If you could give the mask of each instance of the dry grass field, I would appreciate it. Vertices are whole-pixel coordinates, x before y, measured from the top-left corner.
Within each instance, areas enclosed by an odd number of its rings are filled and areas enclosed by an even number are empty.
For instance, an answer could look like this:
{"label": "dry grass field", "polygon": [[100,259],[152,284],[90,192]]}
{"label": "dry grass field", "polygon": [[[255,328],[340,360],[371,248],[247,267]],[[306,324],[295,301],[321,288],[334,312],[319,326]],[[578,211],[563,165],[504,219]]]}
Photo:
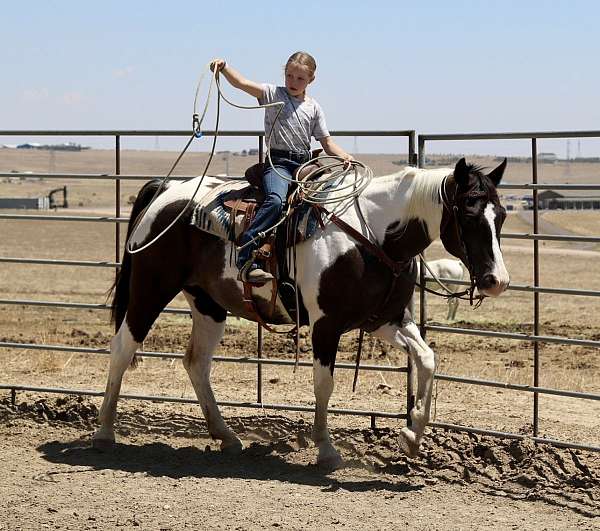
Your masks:
{"label": "dry grass field", "polygon": [[[182,528],[186,522],[177,505],[226,529],[211,511],[192,507],[179,492],[182,486],[195,496],[204,496],[198,477],[234,504],[247,529],[275,525],[290,528],[312,528],[320,524],[313,513],[332,503],[324,529],[343,524],[356,529],[363,518],[346,498],[355,496],[376,529],[416,521],[423,528],[436,528],[436,519],[425,508],[443,505],[451,529],[470,524],[485,528],[521,525],[533,516],[546,529],[593,528],[600,520],[600,461],[593,454],[536,448],[539,466],[519,464],[509,443],[433,430],[423,459],[411,461],[399,456],[392,440],[400,422],[380,419],[378,437],[368,430],[369,419],[331,415],[334,436],[350,466],[330,476],[321,476],[308,464],[314,461],[314,448],[298,441],[311,422],[311,415],[224,408],[224,412],[250,447],[238,461],[218,457],[199,419],[200,408],[184,405],[125,403],[119,431],[123,445],[116,457],[98,456],[80,448],[93,427],[93,410],[99,399],[70,403],[18,392],[16,409],[11,407],[7,392],[0,404],[1,450],[11,456],[11,464],[0,465],[11,481],[7,499],[17,499],[19,470],[26,470],[27,482],[38,487],[43,506],[36,525],[109,528],[117,527]],[[115,228],[112,223],[0,220],[0,256],[114,261]],[[437,372],[527,385],[533,383],[533,348],[531,342],[429,331],[428,340],[438,355]],[[0,306],[0,341],[106,348],[112,333],[106,310],[51,308],[5,304]],[[438,381],[435,391],[435,420],[531,435],[533,394]],[[104,303],[114,275],[110,268],[30,265],[0,263],[1,299]],[[0,347],[0,383],[101,390],[105,384],[107,356]],[[600,394],[600,351],[594,348],[541,343],[541,386]],[[600,446],[600,401],[540,395],[540,435]],[[352,370],[338,370],[331,407],[399,412],[405,408],[405,375],[381,371],[361,372],[358,389],[352,394]],[[540,335],[600,340],[600,297],[540,295]],[[541,286],[600,290],[599,249],[542,242]],[[533,333],[533,294],[515,290],[474,310],[462,301],[453,326],[519,333]],[[113,213],[114,183],[67,179],[0,182],[0,197],[45,195],[49,189],[67,184],[72,208],[47,215]],[[146,358],[137,370],[127,372],[122,392],[193,398],[193,391],[180,361]],[[311,369],[264,366],[263,402],[313,405]],[[214,363],[212,378],[217,400],[256,401],[256,368],[252,364]],[[188,316],[162,315],[145,343],[144,350],[184,352],[191,326]],[[88,151],[79,153],[55,153],[54,172],[114,173],[114,156],[111,152]],[[512,285],[533,284],[532,243],[504,238],[503,247]],[[126,151],[122,156],[122,174],[165,175],[176,154]],[[231,320],[218,355],[255,356],[255,326]],[[93,470],[95,486],[115,506],[119,489],[141,489],[151,505],[127,501],[125,514],[108,514],[93,495],[79,492]],[[600,235],[598,213],[551,212],[542,218],[569,233]],[[0,150],[0,171],[48,171],[48,152]],[[369,364],[404,365],[405,353],[369,340],[362,361]],[[290,339],[265,334],[264,356],[293,360],[294,346]],[[379,175],[397,171],[396,156],[361,156]],[[7,502],[0,506],[0,520],[16,528],[26,509]],[[178,174],[199,175],[207,155],[194,152],[182,162]],[[50,489],[53,480],[81,499],[88,512],[70,507]],[[570,178],[600,183],[599,171],[590,165],[570,165]],[[530,224],[516,212],[511,212],[504,232],[533,232]],[[338,360],[351,363],[356,351],[356,333],[344,337]],[[445,301],[429,299],[430,324],[445,324]],[[559,164],[541,168],[540,181],[561,182],[566,172]],[[517,184],[529,180],[527,164],[510,165],[506,180]],[[265,499],[263,516],[256,514],[238,492],[243,485],[251,496]],[[137,192],[142,182],[122,182],[122,205]],[[230,173],[241,174],[251,159],[231,156]],[[506,479],[522,465],[530,478],[508,484]],[[472,469],[460,462],[467,446],[473,452]],[[427,258],[444,257],[442,246],[433,244]],[[311,361],[309,340],[304,337],[303,360]],[[464,508],[478,503],[485,509],[475,516]],[[286,506],[287,514],[279,513],[270,492]],[[75,417],[53,422],[69,406]],[[567,460],[582,461],[582,468],[571,473]],[[415,510],[412,491],[418,491],[423,506]],[[218,159],[210,173],[222,173],[224,162]],[[109,521],[94,521],[93,506]],[[152,491],[157,488],[170,490],[163,499]],[[493,167],[492,159],[476,159],[478,163]],[[586,468],[591,482],[577,484],[575,477],[586,479]],[[185,307],[181,296],[171,306]],[[223,501],[212,500],[213,507],[224,507]],[[492,453],[480,456],[482,444]]]}

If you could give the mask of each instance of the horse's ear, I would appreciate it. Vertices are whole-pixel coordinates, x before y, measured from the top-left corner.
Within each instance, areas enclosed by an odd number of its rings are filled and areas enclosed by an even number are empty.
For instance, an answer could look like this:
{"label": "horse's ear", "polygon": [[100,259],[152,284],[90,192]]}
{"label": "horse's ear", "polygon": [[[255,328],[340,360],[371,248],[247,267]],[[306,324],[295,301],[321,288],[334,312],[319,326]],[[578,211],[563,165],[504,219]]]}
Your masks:
{"label": "horse's ear", "polygon": [[467,165],[464,157],[457,162],[455,167],[454,174],[454,179],[459,187],[460,188],[465,188],[468,186],[469,176],[469,169]]}
{"label": "horse's ear", "polygon": [[504,158],[503,162],[497,167],[488,174],[488,176],[496,186],[500,183],[507,165],[507,158]]}

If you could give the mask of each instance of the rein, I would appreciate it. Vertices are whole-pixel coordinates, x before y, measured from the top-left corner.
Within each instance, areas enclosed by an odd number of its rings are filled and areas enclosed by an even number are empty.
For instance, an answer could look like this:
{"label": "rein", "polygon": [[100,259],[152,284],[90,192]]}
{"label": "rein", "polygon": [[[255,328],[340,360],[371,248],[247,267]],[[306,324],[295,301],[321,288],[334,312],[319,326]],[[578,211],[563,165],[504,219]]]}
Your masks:
{"label": "rein", "polygon": [[[451,294],[439,292],[423,285],[409,277],[402,269],[403,265],[407,262],[398,262],[393,260],[385,253],[381,247],[373,243],[362,234],[335,214],[329,211],[320,205],[313,205],[314,209],[326,215],[326,217],[356,241],[362,244],[368,252],[374,256],[387,266],[391,271],[393,275],[392,284],[384,302],[383,306],[388,302],[398,277],[402,276],[406,280],[411,282],[418,288],[427,292],[447,299],[452,298],[459,298],[463,300],[470,300],[472,305],[474,286],[474,278],[469,267],[468,267],[471,278],[471,288],[463,291]],[[471,298],[467,299],[463,296],[469,293]]]}

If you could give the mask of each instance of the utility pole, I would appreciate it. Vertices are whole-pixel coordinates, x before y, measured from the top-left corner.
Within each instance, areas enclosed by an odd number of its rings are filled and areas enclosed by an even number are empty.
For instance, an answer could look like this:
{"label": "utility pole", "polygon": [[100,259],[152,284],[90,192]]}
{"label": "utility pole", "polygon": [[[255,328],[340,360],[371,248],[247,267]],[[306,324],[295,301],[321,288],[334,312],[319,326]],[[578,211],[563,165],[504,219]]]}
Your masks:
{"label": "utility pole", "polygon": [[55,171],[55,157],[56,157],[54,149],[50,149],[49,152],[49,164],[48,173],[54,173]]}
{"label": "utility pole", "polygon": [[229,159],[230,155],[229,151],[228,151],[224,154],[223,159],[225,162],[225,173],[228,177],[229,175]]}

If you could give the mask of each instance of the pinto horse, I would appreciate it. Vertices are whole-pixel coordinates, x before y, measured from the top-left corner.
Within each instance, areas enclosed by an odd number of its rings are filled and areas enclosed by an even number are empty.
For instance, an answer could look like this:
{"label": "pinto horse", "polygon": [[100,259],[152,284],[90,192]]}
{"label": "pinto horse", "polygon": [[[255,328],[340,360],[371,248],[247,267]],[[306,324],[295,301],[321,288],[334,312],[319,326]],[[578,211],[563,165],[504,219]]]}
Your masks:
{"label": "pinto horse", "polygon": [[[408,308],[417,278],[413,258],[439,236],[447,251],[464,262],[481,294],[497,297],[508,287],[509,279],[500,248],[500,231],[506,215],[496,189],[506,168],[506,160],[488,174],[461,159],[454,169],[420,169],[408,167],[398,173],[374,179],[354,203],[344,210],[339,218],[379,246],[379,256],[360,238],[353,237],[334,223],[326,221],[311,238],[297,245],[296,280],[309,321],[314,354],[313,371],[316,406],[312,437],[318,448],[317,464],[332,467],[341,465],[341,456],[331,443],[327,425],[328,404],[333,388],[334,365],[341,334],[360,328],[407,351],[415,365],[418,385],[415,404],[410,413],[412,424],[402,429],[399,444],[407,454],[416,455],[429,418],[436,356],[422,338]],[[114,419],[123,375],[162,309],[182,290],[190,306],[193,320],[192,333],[183,362],[192,383],[212,437],[221,441],[222,451],[239,452],[244,447],[236,434],[226,425],[219,410],[210,383],[210,362],[224,332],[227,312],[246,319],[254,318],[243,301],[245,293],[230,259],[233,244],[190,225],[189,211],[153,244],[137,254],[125,253],[115,286],[112,308],[117,332],[111,341],[110,369],[103,402],[99,415],[100,426],[93,437],[93,446],[104,447],[114,444]],[[198,178],[182,183],[172,183],[151,203],[157,185],[142,188],[134,206],[127,235],[135,250],[162,232],[186,206],[198,184]],[[256,305],[263,316],[270,306],[271,292],[270,284],[254,289]],[[292,322],[279,300],[269,323],[282,324]],[[214,178],[205,178],[199,193],[215,185]],[[141,217],[133,231],[134,218]]]}

